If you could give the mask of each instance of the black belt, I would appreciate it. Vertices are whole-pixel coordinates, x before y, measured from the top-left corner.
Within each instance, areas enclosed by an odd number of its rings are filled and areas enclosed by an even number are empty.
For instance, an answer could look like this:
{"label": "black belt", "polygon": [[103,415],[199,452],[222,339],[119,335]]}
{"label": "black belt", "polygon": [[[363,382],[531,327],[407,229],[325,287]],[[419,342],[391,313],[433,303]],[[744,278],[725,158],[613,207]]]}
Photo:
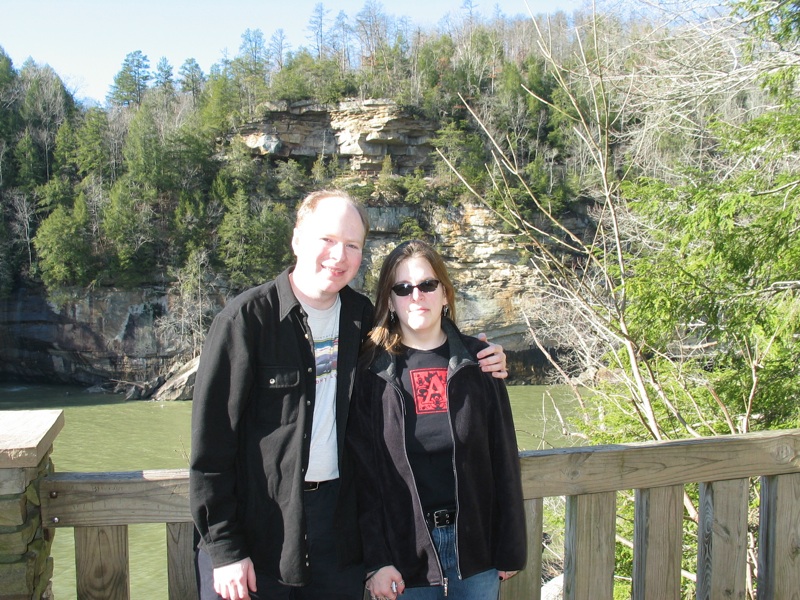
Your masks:
{"label": "black belt", "polygon": [[333,482],[337,480],[333,480],[321,481],[304,481],[303,486],[303,491],[317,491],[320,487]]}
{"label": "black belt", "polygon": [[427,512],[425,515],[426,522],[429,528],[442,527],[455,524],[457,510],[453,508],[451,509],[443,509]]}

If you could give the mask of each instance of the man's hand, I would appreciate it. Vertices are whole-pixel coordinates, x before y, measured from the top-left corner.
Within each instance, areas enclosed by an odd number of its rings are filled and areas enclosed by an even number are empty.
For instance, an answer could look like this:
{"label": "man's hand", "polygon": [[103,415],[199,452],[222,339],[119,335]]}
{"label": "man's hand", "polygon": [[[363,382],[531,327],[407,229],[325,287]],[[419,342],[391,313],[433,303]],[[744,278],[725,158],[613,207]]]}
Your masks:
{"label": "man's hand", "polygon": [[227,600],[250,600],[250,591],[257,592],[256,583],[256,577],[251,559],[249,557],[240,561],[219,567],[214,569],[213,573],[214,581],[214,589],[218,595]]}
{"label": "man's hand", "polygon": [[508,374],[506,367],[506,356],[503,350],[502,346],[488,342],[487,337],[485,333],[478,333],[477,338],[490,344],[489,346],[477,354],[482,371],[491,373],[493,377],[502,379],[507,378]]}

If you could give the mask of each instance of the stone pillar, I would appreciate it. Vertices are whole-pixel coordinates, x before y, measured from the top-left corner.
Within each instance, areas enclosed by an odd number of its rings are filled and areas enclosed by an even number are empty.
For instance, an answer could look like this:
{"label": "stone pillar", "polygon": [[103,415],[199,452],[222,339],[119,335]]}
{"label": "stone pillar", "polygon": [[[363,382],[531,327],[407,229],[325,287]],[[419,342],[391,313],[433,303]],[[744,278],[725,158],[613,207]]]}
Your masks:
{"label": "stone pillar", "polygon": [[53,470],[50,458],[53,441],[63,427],[64,419],[62,410],[22,411],[0,411],[0,600],[43,600],[52,598],[51,581],[53,566],[50,550],[54,531],[42,528],[39,493],[41,479]]}

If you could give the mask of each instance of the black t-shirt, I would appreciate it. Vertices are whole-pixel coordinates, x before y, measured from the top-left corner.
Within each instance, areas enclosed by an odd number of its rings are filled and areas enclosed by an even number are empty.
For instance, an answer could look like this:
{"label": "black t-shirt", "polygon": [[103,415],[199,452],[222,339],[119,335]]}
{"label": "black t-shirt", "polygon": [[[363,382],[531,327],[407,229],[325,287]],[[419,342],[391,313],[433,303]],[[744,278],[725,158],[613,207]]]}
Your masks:
{"label": "black t-shirt", "polygon": [[397,359],[398,373],[403,390],[405,405],[406,444],[409,460],[424,511],[455,507],[455,482],[453,456],[453,440],[448,410],[447,381],[447,369],[449,358],[448,345],[446,341],[441,347],[429,351],[407,348]]}

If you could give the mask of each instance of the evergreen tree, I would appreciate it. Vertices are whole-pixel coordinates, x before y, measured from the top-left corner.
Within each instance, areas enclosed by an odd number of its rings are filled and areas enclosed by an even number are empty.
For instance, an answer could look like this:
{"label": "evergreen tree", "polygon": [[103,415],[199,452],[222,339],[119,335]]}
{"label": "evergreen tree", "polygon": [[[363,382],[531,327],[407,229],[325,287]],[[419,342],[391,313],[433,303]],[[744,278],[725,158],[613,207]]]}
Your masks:
{"label": "evergreen tree", "polygon": [[291,160],[277,164],[275,177],[277,181],[278,190],[281,197],[286,200],[293,201],[305,195],[309,183],[309,179],[306,174],[304,168],[297,161]]}
{"label": "evergreen tree", "polygon": [[231,198],[219,229],[219,253],[226,270],[227,276],[235,288],[240,289],[247,287],[251,280],[250,273],[257,266],[251,263],[252,258],[251,249],[253,226],[249,200],[244,192],[240,190]]}
{"label": "evergreen tree", "polygon": [[151,78],[149,58],[138,50],[126,55],[120,71],[115,75],[113,84],[107,99],[110,103],[121,106],[137,106],[141,104],[146,89]]}
{"label": "evergreen tree", "polygon": [[13,67],[13,62],[0,45],[0,190],[13,184],[16,168],[13,156],[13,149],[16,143],[21,124],[21,119],[17,103],[17,96],[18,76]]}
{"label": "evergreen tree", "polygon": [[46,168],[45,161],[40,148],[35,142],[30,130],[26,129],[22,137],[16,145],[13,152],[17,170],[16,182],[18,186],[26,190],[32,191],[35,187],[46,181]]}
{"label": "evergreen tree", "polygon": [[241,109],[238,93],[229,65],[221,65],[213,68],[204,87],[200,102],[199,120],[201,129],[216,134],[229,131],[240,121]]}
{"label": "evergreen tree", "polygon": [[206,78],[200,66],[194,58],[189,58],[184,62],[179,71],[179,77],[178,82],[182,92],[190,94],[194,103],[196,104],[203,89]]}
{"label": "evergreen tree", "polygon": [[185,192],[180,194],[179,200],[174,215],[174,225],[176,253],[180,256],[187,256],[193,252],[202,249],[209,239],[209,227],[206,203],[198,191],[194,194]]}
{"label": "evergreen tree", "polygon": [[157,236],[152,205],[156,197],[154,190],[140,185],[126,177],[118,180],[111,190],[108,203],[103,210],[101,226],[103,236],[109,241],[113,251],[111,266],[111,273],[120,277],[129,284],[138,281],[139,276],[147,276],[154,265],[154,253],[153,244]]}
{"label": "evergreen tree", "polygon": [[175,92],[175,88],[173,71],[173,67],[168,61],[166,57],[162,57],[157,64],[155,75],[153,81],[153,87],[161,91],[168,96],[172,96]]}
{"label": "evergreen tree", "polygon": [[79,174],[85,177],[92,173],[102,180],[109,180],[111,176],[111,161],[109,125],[107,113],[98,107],[92,107],[85,114],[81,125],[76,132],[76,141],[75,158]]}
{"label": "evergreen tree", "polygon": [[167,183],[165,174],[168,167],[166,157],[166,145],[160,135],[153,108],[146,102],[137,111],[130,123],[123,154],[130,179],[144,186],[159,189],[165,189]]}
{"label": "evergreen tree", "polygon": [[87,236],[88,214],[83,197],[78,197],[72,209],[59,205],[42,223],[34,240],[39,262],[42,280],[50,291],[69,286],[86,284],[91,276],[92,268],[92,257],[91,246]]}
{"label": "evergreen tree", "polygon": [[78,170],[77,159],[77,153],[78,143],[76,133],[70,121],[66,120],[59,128],[55,139],[54,162],[54,173],[67,180],[71,180],[75,178]]}
{"label": "evergreen tree", "polygon": [[45,184],[38,187],[35,192],[37,200],[37,207],[43,216],[49,214],[55,207],[60,206],[70,207],[73,205],[75,192],[72,184],[66,178],[60,177],[56,177],[51,179]]}
{"label": "evergreen tree", "polygon": [[285,205],[281,204],[264,203],[254,216],[247,195],[241,190],[234,194],[219,230],[220,248],[220,256],[226,268],[227,276],[234,288],[241,289],[263,282],[276,276],[291,261],[290,241],[292,223]]}

